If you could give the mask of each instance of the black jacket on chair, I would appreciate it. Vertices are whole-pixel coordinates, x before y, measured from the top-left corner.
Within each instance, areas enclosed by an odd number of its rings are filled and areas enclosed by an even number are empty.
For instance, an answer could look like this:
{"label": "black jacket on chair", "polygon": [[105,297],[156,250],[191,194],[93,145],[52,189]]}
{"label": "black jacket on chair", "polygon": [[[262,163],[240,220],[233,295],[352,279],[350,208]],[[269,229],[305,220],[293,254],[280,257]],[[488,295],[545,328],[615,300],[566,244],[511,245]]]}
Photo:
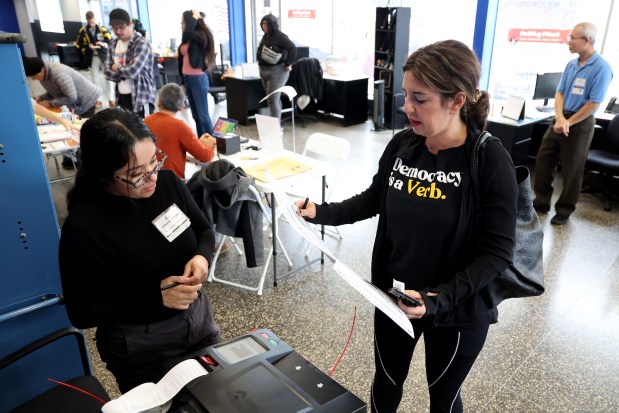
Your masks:
{"label": "black jacket on chair", "polygon": [[253,268],[264,264],[264,251],[262,211],[249,187],[254,182],[254,178],[248,177],[241,167],[236,167],[228,160],[222,159],[207,164],[199,171],[194,174],[187,184],[190,192],[203,212],[209,224],[213,225],[216,231],[225,235],[242,238],[248,267]]}
{"label": "black jacket on chair", "polygon": [[306,95],[313,99],[321,99],[323,94],[323,71],[319,61],[315,58],[308,57],[302,58],[293,63],[293,69],[290,73],[289,79],[287,84],[294,88],[299,96]]}

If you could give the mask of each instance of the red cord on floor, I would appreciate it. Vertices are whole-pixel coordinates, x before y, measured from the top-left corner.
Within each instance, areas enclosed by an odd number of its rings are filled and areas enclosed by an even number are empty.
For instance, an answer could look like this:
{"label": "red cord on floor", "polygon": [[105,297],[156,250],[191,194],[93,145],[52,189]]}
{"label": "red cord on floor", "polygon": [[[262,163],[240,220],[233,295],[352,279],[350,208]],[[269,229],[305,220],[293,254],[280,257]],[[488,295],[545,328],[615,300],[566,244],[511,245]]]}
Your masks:
{"label": "red cord on floor", "polygon": [[72,389],[83,393],[97,400],[103,404],[104,406],[107,402],[106,401],[100,398],[95,395],[77,387],[66,383],[49,378],[48,379],[48,380],[58,384],[61,385],[65,386]]}
{"label": "red cord on floor", "polygon": [[348,339],[342,352],[339,358],[333,367],[329,374],[329,377],[331,377],[333,373],[342,359],[350,342],[354,330],[356,318],[356,305],[354,308],[354,314],[352,323],[351,328]]}

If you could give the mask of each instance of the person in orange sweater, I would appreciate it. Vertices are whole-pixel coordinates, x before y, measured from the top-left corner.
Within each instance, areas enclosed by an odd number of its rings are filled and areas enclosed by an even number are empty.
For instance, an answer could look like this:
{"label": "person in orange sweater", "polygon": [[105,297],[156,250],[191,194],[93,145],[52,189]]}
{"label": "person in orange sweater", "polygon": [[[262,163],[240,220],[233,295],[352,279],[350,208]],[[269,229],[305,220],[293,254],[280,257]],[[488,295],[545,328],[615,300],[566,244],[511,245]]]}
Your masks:
{"label": "person in orange sweater", "polygon": [[207,133],[198,138],[189,126],[182,120],[175,117],[176,113],[184,108],[185,95],[181,87],[173,82],[163,86],[159,95],[158,104],[159,111],[145,118],[144,121],[156,137],[156,146],[168,155],[165,168],[172,170],[179,177],[183,180],[185,176],[186,153],[188,152],[196,159],[201,162],[208,162],[213,158],[216,144],[216,139]]}

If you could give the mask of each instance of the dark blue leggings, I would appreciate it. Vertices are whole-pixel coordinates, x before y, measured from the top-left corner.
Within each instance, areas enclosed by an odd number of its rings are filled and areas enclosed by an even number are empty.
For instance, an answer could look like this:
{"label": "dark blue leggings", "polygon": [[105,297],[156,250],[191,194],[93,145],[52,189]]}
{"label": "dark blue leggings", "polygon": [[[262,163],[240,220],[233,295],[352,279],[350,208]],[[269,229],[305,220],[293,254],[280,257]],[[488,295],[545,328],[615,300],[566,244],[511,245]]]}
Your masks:
{"label": "dark blue leggings", "polygon": [[380,311],[375,311],[375,333],[374,348],[376,369],[371,391],[371,412],[376,413],[396,413],[403,394],[403,385],[407,376],[415,347],[421,335],[424,335],[426,361],[426,372],[430,397],[430,412],[450,412],[457,413],[463,411],[460,388],[484,345],[489,327],[488,325],[468,328],[430,328],[427,320],[413,320],[412,323],[416,338],[412,338]]}

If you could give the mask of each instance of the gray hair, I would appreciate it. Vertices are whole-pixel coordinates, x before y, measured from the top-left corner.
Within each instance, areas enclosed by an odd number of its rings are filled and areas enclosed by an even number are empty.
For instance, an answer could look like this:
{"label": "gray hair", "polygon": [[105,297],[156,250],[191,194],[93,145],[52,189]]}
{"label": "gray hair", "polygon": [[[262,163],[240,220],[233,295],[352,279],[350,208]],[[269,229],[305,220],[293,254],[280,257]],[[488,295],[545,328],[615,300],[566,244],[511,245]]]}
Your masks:
{"label": "gray hair", "polygon": [[589,39],[589,40],[592,45],[595,44],[596,37],[597,33],[597,29],[595,25],[591,23],[585,22],[581,22],[583,23],[579,23],[574,27],[579,29],[580,31],[580,35]]}
{"label": "gray hair", "polygon": [[161,88],[159,95],[159,102],[163,109],[170,111],[178,112],[183,108],[183,104],[185,99],[185,95],[182,87],[175,83],[168,83]]}

